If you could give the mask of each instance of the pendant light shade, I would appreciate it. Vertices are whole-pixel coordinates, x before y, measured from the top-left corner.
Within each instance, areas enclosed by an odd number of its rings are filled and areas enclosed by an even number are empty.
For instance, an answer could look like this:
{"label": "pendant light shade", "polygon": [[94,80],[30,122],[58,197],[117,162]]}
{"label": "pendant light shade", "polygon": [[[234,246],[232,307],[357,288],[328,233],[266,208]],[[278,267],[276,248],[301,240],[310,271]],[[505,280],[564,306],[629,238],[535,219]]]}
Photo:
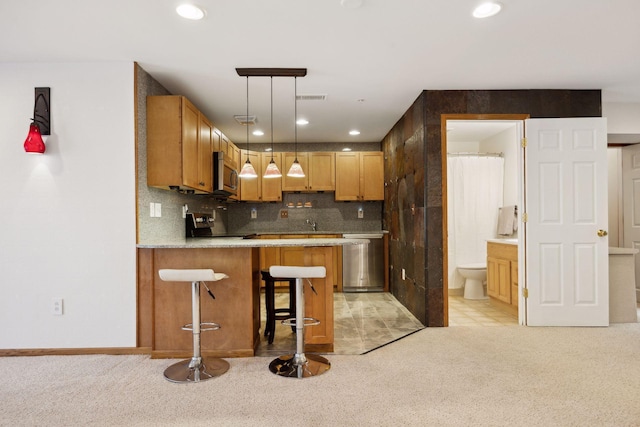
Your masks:
{"label": "pendant light shade", "polygon": [[32,122],[30,126],[28,135],[24,143],[24,148],[26,152],[31,153],[39,153],[41,154],[45,152],[45,145],[41,135],[40,129],[36,123]]}
{"label": "pendant light shade", "polygon": [[287,176],[291,177],[300,178],[305,177],[304,172],[297,158],[297,95],[297,77],[294,77],[294,134],[295,136],[294,141],[295,153],[295,157],[294,161],[287,174]]}
{"label": "pendant light shade", "polygon": [[[245,162],[238,176],[242,179],[251,179],[259,177],[250,161],[249,156],[249,123],[246,123],[247,128],[246,131],[246,143],[247,157]],[[249,118],[249,78],[247,75],[246,86],[246,117]]]}
{"label": "pendant light shade", "polygon": [[239,177],[245,179],[257,178],[257,174],[253,166],[248,158],[247,159],[242,168],[239,174]]}
{"label": "pendant light shade", "polygon": [[297,156],[294,161],[287,174],[290,177],[301,178],[305,177],[304,171],[303,170],[297,158]]}
{"label": "pendant light shade", "polygon": [[271,123],[271,159],[264,173],[263,177],[268,179],[273,178],[280,178],[282,175],[277,165],[274,160],[273,151],[273,76],[270,77],[271,89],[271,99],[270,103]]}

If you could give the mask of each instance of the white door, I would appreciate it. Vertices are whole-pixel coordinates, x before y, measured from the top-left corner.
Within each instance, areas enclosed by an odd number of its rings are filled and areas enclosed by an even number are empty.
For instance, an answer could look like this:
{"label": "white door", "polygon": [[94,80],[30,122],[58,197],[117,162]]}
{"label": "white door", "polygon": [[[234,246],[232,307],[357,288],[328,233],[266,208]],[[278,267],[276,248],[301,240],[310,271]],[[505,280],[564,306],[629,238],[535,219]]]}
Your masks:
{"label": "white door", "polygon": [[[640,249],[640,143],[622,148],[622,180],[623,202],[623,241],[620,246],[632,248]],[[636,288],[640,282],[640,256],[636,255],[635,260]]]}
{"label": "white door", "polygon": [[528,219],[525,229],[526,276],[525,281],[528,294],[526,300],[526,324],[532,326],[605,326],[609,324],[608,285],[607,186],[606,118],[574,118],[568,119],[531,119],[526,121],[525,179],[526,183],[525,206]]}

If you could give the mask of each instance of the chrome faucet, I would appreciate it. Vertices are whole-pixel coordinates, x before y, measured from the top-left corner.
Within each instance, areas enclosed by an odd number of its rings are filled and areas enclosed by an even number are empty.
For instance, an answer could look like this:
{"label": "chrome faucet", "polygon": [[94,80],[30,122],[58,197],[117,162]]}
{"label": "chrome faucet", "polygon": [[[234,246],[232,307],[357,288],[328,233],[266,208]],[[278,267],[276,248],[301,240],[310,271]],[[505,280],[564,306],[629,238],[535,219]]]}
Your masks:
{"label": "chrome faucet", "polygon": [[313,231],[317,231],[317,224],[316,222],[309,219],[306,219],[306,223],[311,225]]}

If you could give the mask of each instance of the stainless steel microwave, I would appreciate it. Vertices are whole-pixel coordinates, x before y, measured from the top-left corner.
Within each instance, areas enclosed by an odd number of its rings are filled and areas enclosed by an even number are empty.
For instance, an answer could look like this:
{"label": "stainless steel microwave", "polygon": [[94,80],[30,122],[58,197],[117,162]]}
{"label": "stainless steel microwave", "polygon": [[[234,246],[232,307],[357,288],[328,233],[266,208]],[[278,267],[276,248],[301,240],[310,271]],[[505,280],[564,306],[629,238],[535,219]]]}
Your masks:
{"label": "stainless steel microwave", "polygon": [[234,161],[223,152],[219,151],[213,153],[213,195],[226,196],[237,195],[238,187],[238,176],[237,167]]}

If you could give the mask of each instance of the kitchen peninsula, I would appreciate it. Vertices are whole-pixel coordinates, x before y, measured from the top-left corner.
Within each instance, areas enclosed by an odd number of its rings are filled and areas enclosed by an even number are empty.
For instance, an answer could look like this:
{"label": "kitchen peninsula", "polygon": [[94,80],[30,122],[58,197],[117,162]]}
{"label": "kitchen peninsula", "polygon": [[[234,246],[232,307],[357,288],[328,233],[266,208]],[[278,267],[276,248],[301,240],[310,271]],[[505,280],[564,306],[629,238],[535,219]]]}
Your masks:
{"label": "kitchen peninsula", "polygon": [[260,266],[259,251],[261,247],[298,247],[303,249],[304,266],[325,266],[327,273],[325,279],[312,279],[316,294],[306,287],[305,309],[307,316],[314,317],[322,322],[318,325],[305,328],[306,351],[333,352],[333,247],[366,243],[366,239],[325,238],[275,239],[244,239],[240,237],[216,237],[214,238],[178,239],[170,242],[148,243],[138,243],[138,347],[146,349],[156,358],[181,358],[190,356],[192,349],[192,335],[179,329],[191,320],[191,296],[190,287],[183,284],[162,282],[157,271],[164,268],[183,269],[208,268],[227,274],[230,278],[207,284],[215,296],[215,300],[206,295],[201,298],[202,322],[218,322],[222,327],[216,331],[202,333],[202,356],[227,357],[242,357],[253,356],[260,339]]}

